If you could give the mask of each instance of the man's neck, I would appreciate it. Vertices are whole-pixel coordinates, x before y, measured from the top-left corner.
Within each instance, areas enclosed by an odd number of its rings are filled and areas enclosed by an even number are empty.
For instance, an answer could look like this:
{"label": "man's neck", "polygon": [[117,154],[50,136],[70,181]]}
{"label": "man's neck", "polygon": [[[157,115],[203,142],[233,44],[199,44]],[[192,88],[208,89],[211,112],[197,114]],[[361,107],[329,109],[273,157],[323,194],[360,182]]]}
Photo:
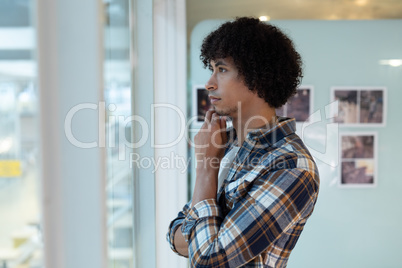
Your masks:
{"label": "man's neck", "polygon": [[241,117],[237,118],[232,118],[233,127],[235,128],[237,136],[238,142],[238,146],[241,146],[246,138],[248,133],[253,130],[265,127],[268,125],[272,125],[276,123],[276,116],[275,109],[269,108],[270,109],[265,109],[257,114],[253,114],[249,115],[245,114],[241,115]]}

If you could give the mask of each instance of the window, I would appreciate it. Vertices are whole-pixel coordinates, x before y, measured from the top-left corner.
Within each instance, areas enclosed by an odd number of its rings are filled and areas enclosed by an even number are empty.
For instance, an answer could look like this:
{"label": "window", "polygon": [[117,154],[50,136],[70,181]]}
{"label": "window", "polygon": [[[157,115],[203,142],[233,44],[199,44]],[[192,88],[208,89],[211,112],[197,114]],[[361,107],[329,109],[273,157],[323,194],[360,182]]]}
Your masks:
{"label": "window", "polygon": [[104,82],[106,115],[106,133],[107,171],[106,176],[107,182],[106,186],[107,208],[107,230],[109,267],[118,268],[129,268],[133,267],[133,188],[133,172],[130,167],[131,139],[131,124],[130,117],[132,113],[131,106],[131,94],[132,90],[130,56],[129,0],[105,1],[105,27],[104,31],[105,43]]}
{"label": "window", "polygon": [[34,42],[34,32],[31,21],[32,6],[30,1],[0,1],[0,56],[0,219],[0,267],[19,267],[23,264],[36,268],[43,267],[42,251],[43,245],[41,235],[41,212],[38,188],[39,184],[39,165],[38,161],[39,145],[38,112],[38,99],[35,70],[35,62],[32,56],[35,49]]}

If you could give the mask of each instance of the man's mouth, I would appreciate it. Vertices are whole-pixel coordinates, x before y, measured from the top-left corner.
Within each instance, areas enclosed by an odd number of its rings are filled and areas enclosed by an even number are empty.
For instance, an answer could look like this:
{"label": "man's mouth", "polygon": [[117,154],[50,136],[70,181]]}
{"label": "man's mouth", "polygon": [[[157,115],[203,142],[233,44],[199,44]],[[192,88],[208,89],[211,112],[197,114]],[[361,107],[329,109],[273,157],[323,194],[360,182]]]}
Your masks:
{"label": "man's mouth", "polygon": [[221,99],[213,96],[209,96],[211,104],[213,104],[220,100]]}

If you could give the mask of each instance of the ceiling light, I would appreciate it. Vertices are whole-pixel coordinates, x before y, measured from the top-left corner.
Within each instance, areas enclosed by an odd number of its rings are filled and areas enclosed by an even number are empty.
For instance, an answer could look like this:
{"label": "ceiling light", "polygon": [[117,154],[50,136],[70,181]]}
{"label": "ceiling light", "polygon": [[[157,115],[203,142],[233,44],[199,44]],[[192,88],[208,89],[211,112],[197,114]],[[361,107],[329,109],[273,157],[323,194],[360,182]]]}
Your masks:
{"label": "ceiling light", "polygon": [[363,6],[367,5],[368,1],[366,0],[356,0],[355,3],[355,4],[359,6]]}
{"label": "ceiling light", "polygon": [[270,19],[270,17],[268,16],[260,16],[259,19],[261,21],[269,21]]}
{"label": "ceiling light", "polygon": [[382,65],[388,65],[393,67],[397,67],[402,66],[402,59],[391,59],[389,60],[381,60],[378,62]]}

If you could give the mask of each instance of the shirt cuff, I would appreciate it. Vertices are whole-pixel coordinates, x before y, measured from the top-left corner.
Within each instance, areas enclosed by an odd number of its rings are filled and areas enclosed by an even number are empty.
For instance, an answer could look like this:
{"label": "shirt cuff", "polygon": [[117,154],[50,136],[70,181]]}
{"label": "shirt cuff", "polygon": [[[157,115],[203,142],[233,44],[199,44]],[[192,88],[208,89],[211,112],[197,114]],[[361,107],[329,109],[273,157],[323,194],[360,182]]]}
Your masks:
{"label": "shirt cuff", "polygon": [[192,231],[200,221],[210,217],[217,217],[222,218],[222,213],[220,207],[215,199],[207,199],[199,202],[190,209],[182,225],[181,230],[186,242],[188,242]]}

